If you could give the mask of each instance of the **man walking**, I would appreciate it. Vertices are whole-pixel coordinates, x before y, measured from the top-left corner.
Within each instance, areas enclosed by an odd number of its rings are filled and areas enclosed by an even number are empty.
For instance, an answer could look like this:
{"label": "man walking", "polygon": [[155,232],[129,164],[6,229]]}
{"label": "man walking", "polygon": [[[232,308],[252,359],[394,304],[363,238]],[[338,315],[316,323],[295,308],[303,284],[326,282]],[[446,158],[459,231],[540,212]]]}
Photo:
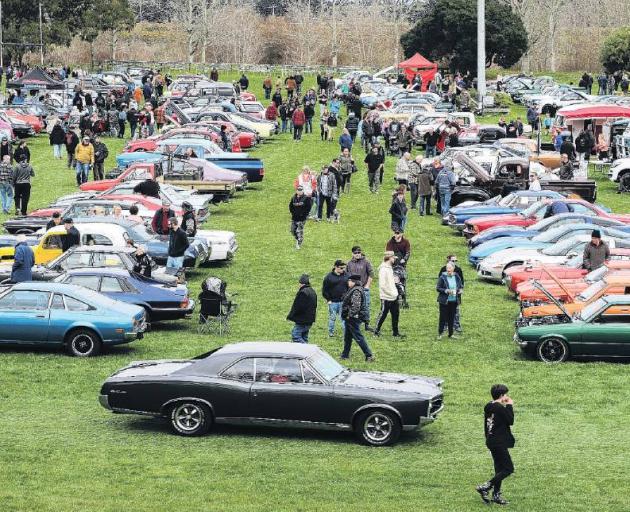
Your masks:
{"label": "man walking", "polygon": [[294,141],[301,141],[302,134],[303,128],[306,122],[306,118],[304,112],[298,103],[295,110],[292,115],[293,132],[293,137]]}
{"label": "man walking", "polygon": [[381,302],[381,308],[377,318],[376,325],[375,336],[379,336],[383,324],[388,314],[391,313],[392,329],[393,337],[403,338],[404,336],[400,334],[398,325],[399,319],[399,311],[398,290],[396,284],[396,278],[393,271],[393,264],[396,258],[395,253],[389,250],[384,253],[383,263],[379,267],[379,294]]}
{"label": "man walking", "polygon": [[304,190],[301,184],[299,185],[289,204],[289,209],[291,216],[291,224],[290,231],[296,241],[296,249],[300,249],[303,243],[304,231],[304,226],[310,212],[312,205],[312,199],[304,194]]}
{"label": "man walking", "polygon": [[299,288],[290,311],[286,319],[295,323],[291,334],[293,342],[300,343],[308,343],[309,330],[315,321],[316,317],[317,303],[317,297],[316,293],[310,285],[309,275],[303,274],[299,280]]}
{"label": "man walking", "polygon": [[443,167],[438,174],[435,181],[440,200],[440,214],[443,216],[447,215],[450,208],[451,192],[455,186],[457,181],[457,179],[450,164]]}
{"label": "man walking", "polygon": [[328,308],[328,333],[329,337],[333,337],[337,317],[339,317],[342,325],[342,330],[345,329],[343,320],[341,317],[341,308],[343,298],[348,289],[348,277],[346,273],[346,264],[341,260],[336,260],[332,270],[324,279],[322,287],[322,295],[327,302]]}
{"label": "man walking", "polygon": [[411,156],[409,152],[405,151],[401,157],[398,161],[396,165],[395,172],[395,178],[399,185],[404,185],[405,187],[409,187],[409,183],[410,165]]}
{"label": "man walking", "polygon": [[[431,169],[427,167],[424,169],[420,163],[418,164],[419,170],[417,180],[418,183],[417,188],[417,192],[419,199],[419,216],[431,215],[431,201],[433,177],[432,174]],[[421,161],[420,157],[416,158]]]}
{"label": "man walking", "polygon": [[109,154],[107,146],[102,142],[99,136],[95,136],[93,145],[94,149],[94,156],[93,177],[95,181],[102,180],[104,177],[104,163]]}
{"label": "man walking", "polygon": [[375,144],[366,156],[363,162],[367,164],[368,179],[370,192],[375,193],[379,190],[379,184],[378,173],[379,173],[384,164],[384,157],[379,153],[379,149]]}
{"label": "man walking", "polygon": [[13,168],[11,165],[9,155],[4,155],[0,164],[0,199],[3,213],[8,214],[12,205],[14,196],[13,181]]}
{"label": "man walking", "polygon": [[429,130],[424,134],[423,138],[425,142],[425,158],[435,158],[437,151],[436,147],[439,139],[439,134],[433,128],[429,128]]}
{"label": "man walking", "polygon": [[318,176],[317,181],[318,207],[317,220],[321,222],[324,204],[326,204],[326,217],[328,222],[330,222],[333,215],[334,207],[338,197],[338,185],[336,177],[329,172],[329,166],[324,166],[320,175]]}
{"label": "man walking", "polygon": [[90,168],[94,163],[94,146],[90,143],[90,139],[88,136],[84,136],[81,143],[76,148],[74,158],[76,162],[76,175],[77,187],[88,181],[88,177]]}
{"label": "man walking", "polygon": [[169,268],[181,269],[183,266],[185,253],[189,246],[188,238],[186,234],[178,225],[178,221],[176,217],[172,217],[168,220],[170,229],[169,238],[168,255],[166,267]]}
{"label": "man walking", "polygon": [[344,347],[341,355],[341,359],[349,359],[351,346],[353,339],[357,342],[363,353],[367,362],[372,362],[375,360],[372,352],[361,330],[361,324],[364,320],[365,306],[364,308],[365,296],[361,284],[361,276],[354,274],[348,279],[348,290],[342,300],[342,318],[345,322],[344,339]]}
{"label": "man walking", "polygon": [[12,283],[16,283],[32,281],[32,268],[34,265],[34,254],[32,248],[27,243],[25,234],[18,234],[16,240],[17,242],[15,247],[14,260],[12,267],[10,279]]}
{"label": "man walking", "polygon": [[[456,255],[451,254],[446,257],[446,264],[441,268],[439,273],[438,278],[442,275],[447,272],[447,266],[449,263],[453,265],[454,269],[454,273],[458,275],[460,279],[461,283],[461,287],[463,290],[465,283],[464,275],[461,268],[457,264],[458,260]],[[455,314],[454,323],[454,330],[459,333],[463,332],[462,331],[460,320],[460,316],[461,296],[460,294],[460,299],[457,303]]]}
{"label": "man walking", "polygon": [[363,303],[364,311],[363,317],[365,325],[366,331],[373,332],[369,325],[370,321],[370,307],[371,303],[370,290],[374,275],[372,264],[370,262],[363,253],[361,247],[355,245],[352,249],[352,257],[346,266],[346,271],[350,274],[360,276],[360,282],[362,290],[364,294],[364,299]]}
{"label": "man walking", "polygon": [[595,229],[592,233],[591,242],[585,247],[583,255],[583,268],[590,272],[597,269],[604,265],[605,261],[610,258],[610,252],[608,244],[601,240],[601,232]]}
{"label": "man walking", "polygon": [[14,201],[17,215],[21,213],[22,217],[26,215],[31,193],[31,179],[36,175],[33,168],[25,159],[16,165],[13,170]]}
{"label": "man walking", "polygon": [[[511,432],[511,427],[514,423],[513,401],[508,395],[508,387],[502,384],[494,384],[490,390],[492,399],[484,408],[484,430],[486,441],[486,445],[490,452],[494,463],[495,474],[489,481],[476,487],[477,491],[485,503],[491,502],[501,505],[509,504],[501,495],[502,481],[514,472],[514,468],[509,449],[514,447],[515,440]],[[488,494],[493,490],[492,499]]]}

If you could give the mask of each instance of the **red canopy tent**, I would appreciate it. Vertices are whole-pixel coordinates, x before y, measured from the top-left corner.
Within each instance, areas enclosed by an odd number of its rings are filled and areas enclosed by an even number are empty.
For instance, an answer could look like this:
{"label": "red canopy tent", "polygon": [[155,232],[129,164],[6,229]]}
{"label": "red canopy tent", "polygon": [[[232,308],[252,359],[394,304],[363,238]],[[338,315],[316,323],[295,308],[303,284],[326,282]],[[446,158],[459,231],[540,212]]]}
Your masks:
{"label": "red canopy tent", "polygon": [[434,78],[437,71],[437,64],[431,62],[418,53],[416,52],[412,57],[398,64],[398,68],[403,70],[408,80],[411,82],[418,73],[422,79],[422,90],[426,91],[429,82]]}

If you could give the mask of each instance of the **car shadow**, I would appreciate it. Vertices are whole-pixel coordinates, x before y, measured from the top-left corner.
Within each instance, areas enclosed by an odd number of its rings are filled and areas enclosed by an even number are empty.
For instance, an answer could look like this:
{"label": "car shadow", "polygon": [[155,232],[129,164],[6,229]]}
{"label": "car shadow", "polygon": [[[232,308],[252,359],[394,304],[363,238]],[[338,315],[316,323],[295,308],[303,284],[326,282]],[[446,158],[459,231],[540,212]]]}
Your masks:
{"label": "car shadow", "polygon": [[[294,428],[287,429],[261,426],[222,425],[214,425],[206,437],[221,436],[238,436],[242,437],[272,440],[279,439],[329,442],[348,445],[356,445],[357,443],[353,433],[349,431],[340,431]],[[126,421],[120,423],[120,429],[127,429],[139,434],[154,434],[177,435],[172,432],[169,421],[165,418],[152,418],[144,416],[128,417]],[[409,445],[413,443],[426,441],[431,436],[424,431],[420,430],[411,432],[403,432],[395,445]]]}
{"label": "car shadow", "polygon": [[[28,346],[17,344],[3,344],[0,348],[0,354],[41,355],[39,356],[52,355],[68,358],[73,358],[62,347],[54,346]],[[115,356],[131,354],[136,350],[133,346],[126,344],[122,345],[107,345],[103,346],[100,354],[94,357],[111,356]],[[81,359],[79,356],[75,359]]]}

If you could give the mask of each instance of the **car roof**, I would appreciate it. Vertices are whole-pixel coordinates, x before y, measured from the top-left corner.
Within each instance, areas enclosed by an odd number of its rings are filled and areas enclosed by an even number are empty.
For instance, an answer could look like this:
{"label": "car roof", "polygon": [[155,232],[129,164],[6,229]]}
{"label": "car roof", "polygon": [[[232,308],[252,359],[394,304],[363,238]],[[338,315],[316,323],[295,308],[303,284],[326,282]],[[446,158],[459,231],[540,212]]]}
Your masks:
{"label": "car roof", "polygon": [[126,269],[114,267],[90,267],[88,268],[69,269],[65,274],[72,275],[107,275],[123,277],[130,277],[130,272]]}
{"label": "car roof", "polygon": [[76,285],[53,282],[39,281],[26,282],[18,283],[12,286],[12,290],[22,290],[41,291],[65,293],[70,292],[78,293],[82,292],[84,288]]}
{"label": "car roof", "polygon": [[562,198],[563,196],[559,193],[555,191],[545,190],[538,191],[528,190],[520,190],[514,192],[516,196],[535,197],[543,197]]}
{"label": "car roof", "polygon": [[102,252],[119,253],[121,252],[126,253],[130,253],[135,252],[136,248],[132,247],[122,246],[100,245],[83,245],[81,246],[75,246],[69,249],[66,253],[81,252]]}
{"label": "car roof", "polygon": [[100,224],[113,224],[129,228],[137,226],[137,223],[131,222],[127,220],[123,219],[124,220],[115,219],[110,216],[93,216],[89,217],[84,217],[72,218],[75,223],[80,223],[87,224],[91,223]]}
{"label": "car roof", "polygon": [[244,342],[225,345],[215,353],[223,355],[230,354],[238,355],[267,356],[290,356],[302,358],[308,357],[320,351],[319,347],[315,345],[305,344],[298,344],[290,342],[274,342],[257,341],[253,342]]}

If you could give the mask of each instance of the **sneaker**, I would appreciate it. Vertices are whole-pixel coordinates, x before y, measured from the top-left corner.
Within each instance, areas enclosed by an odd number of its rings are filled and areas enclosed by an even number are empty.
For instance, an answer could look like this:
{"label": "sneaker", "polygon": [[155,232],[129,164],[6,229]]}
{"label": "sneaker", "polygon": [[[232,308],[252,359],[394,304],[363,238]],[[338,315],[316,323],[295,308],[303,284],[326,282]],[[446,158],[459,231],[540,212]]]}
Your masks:
{"label": "sneaker", "polygon": [[437,339],[440,340],[443,338],[443,334],[438,334]]}
{"label": "sneaker", "polygon": [[365,359],[366,362],[375,362],[375,360],[374,356],[366,356]]}
{"label": "sneaker", "polygon": [[376,337],[380,337],[380,331],[378,330],[374,330],[372,333],[372,335]]}
{"label": "sneaker", "polygon": [[297,250],[301,249],[301,245],[300,242],[296,242],[296,248]]}
{"label": "sneaker", "polygon": [[501,493],[494,493],[492,497],[492,502],[499,505],[507,505],[510,503],[502,497]]}
{"label": "sneaker", "polygon": [[491,488],[487,483],[476,486],[476,490],[480,495],[481,499],[486,503],[490,503],[491,501],[489,494]]}
{"label": "sneaker", "polygon": [[330,332],[329,331],[328,336],[332,338],[335,335],[334,332]]}
{"label": "sneaker", "polygon": [[370,327],[370,326],[366,324],[365,327],[366,332],[370,332],[373,333],[374,331],[374,329]]}
{"label": "sneaker", "polygon": [[405,334],[397,333],[398,334],[393,334],[393,337],[402,339],[406,338],[406,335]]}
{"label": "sneaker", "polygon": [[342,353],[340,356],[341,361],[342,360],[348,360],[349,358],[349,356],[344,356]]}

